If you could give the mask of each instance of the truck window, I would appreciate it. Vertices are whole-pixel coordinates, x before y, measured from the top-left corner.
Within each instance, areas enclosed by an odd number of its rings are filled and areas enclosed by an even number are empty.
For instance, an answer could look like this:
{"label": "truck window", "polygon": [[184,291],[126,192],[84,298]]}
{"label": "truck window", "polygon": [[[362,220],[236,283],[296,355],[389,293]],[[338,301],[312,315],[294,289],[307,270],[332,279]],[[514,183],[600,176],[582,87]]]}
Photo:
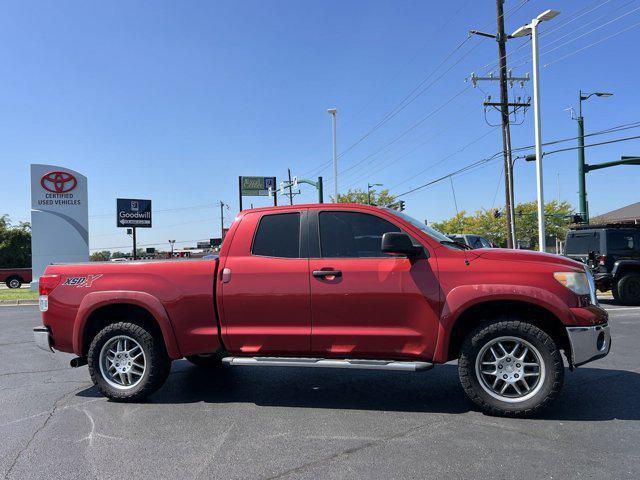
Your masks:
{"label": "truck window", "polygon": [[325,258],[356,258],[389,257],[381,252],[381,240],[384,233],[391,232],[401,232],[400,228],[389,222],[377,216],[357,212],[337,211],[328,211],[319,213],[319,221],[321,256]]}
{"label": "truck window", "polygon": [[634,250],[634,237],[633,233],[623,232],[617,231],[613,231],[609,233],[608,250],[615,251]]}
{"label": "truck window", "polygon": [[300,258],[300,213],[295,213],[289,213],[268,215],[264,215],[261,219],[256,232],[252,248],[252,254],[263,256],[287,258]]}
{"label": "truck window", "polygon": [[600,236],[598,232],[569,232],[566,239],[565,252],[567,254],[587,254],[592,251],[600,252]]}

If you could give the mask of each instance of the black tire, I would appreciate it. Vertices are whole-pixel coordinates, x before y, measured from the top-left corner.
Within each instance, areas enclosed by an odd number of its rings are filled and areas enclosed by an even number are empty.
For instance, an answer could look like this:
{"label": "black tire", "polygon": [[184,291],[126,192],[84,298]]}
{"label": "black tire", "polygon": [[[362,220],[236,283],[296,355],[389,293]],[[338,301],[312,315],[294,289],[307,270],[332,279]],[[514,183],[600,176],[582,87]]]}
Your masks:
{"label": "black tire", "polygon": [[195,365],[199,367],[211,369],[223,367],[222,359],[223,357],[221,353],[215,352],[217,353],[188,356],[187,355],[186,360]]}
{"label": "black tire", "polygon": [[20,288],[22,284],[22,280],[18,277],[11,277],[7,279],[5,283],[8,288],[12,289],[16,289]]}
{"label": "black tire", "polygon": [[[635,273],[631,273],[623,276],[617,283],[617,289],[618,301],[624,305],[633,306],[640,305],[640,274]],[[613,294],[613,287],[612,292]]]}
{"label": "black tire", "polygon": [[[557,396],[562,387],[564,378],[564,365],[558,346],[548,334],[530,323],[522,321],[505,319],[481,325],[467,336],[463,343],[458,364],[460,381],[468,397],[486,413],[493,415],[513,417],[531,416],[548,406]],[[506,401],[501,400],[502,396],[497,392],[490,394],[492,387],[482,378],[498,378],[478,373],[478,368],[482,368],[479,355],[485,355],[487,345],[499,338],[514,338],[522,341],[522,348],[527,345],[535,347],[527,355],[539,355],[541,359],[539,372],[545,371],[535,379],[536,383],[532,385],[529,393],[524,395],[519,401],[516,394]],[[495,360],[502,368],[506,368],[507,364],[499,360]],[[499,388],[508,382],[500,379]],[[522,364],[510,363],[510,368]],[[522,384],[514,380],[523,390]]]}
{"label": "black tire", "polygon": [[611,292],[613,297],[615,301],[619,302],[620,301],[620,297],[618,287],[618,282],[614,282],[611,286]]}
{"label": "black tire", "polygon": [[[142,400],[159,389],[165,382],[170,372],[171,362],[166,352],[162,337],[135,323],[119,322],[107,326],[98,332],[91,342],[87,356],[89,372],[94,383],[103,395],[114,401],[127,402]],[[128,387],[122,387],[118,388],[111,384],[105,376],[104,370],[100,366],[100,357],[102,349],[109,341],[122,336],[129,337],[139,344],[144,353],[145,365],[144,372],[135,385]]]}

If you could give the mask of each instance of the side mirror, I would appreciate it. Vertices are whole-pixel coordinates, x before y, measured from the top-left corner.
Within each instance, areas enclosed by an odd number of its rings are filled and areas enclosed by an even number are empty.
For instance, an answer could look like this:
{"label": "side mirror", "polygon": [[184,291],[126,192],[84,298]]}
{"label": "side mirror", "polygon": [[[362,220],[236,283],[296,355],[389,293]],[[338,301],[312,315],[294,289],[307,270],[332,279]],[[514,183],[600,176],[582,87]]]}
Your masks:
{"label": "side mirror", "polygon": [[406,233],[400,232],[388,232],[383,235],[381,243],[381,249],[383,253],[395,255],[405,255],[409,257],[413,257],[419,255],[423,250],[422,248],[414,245],[413,244],[410,237]]}

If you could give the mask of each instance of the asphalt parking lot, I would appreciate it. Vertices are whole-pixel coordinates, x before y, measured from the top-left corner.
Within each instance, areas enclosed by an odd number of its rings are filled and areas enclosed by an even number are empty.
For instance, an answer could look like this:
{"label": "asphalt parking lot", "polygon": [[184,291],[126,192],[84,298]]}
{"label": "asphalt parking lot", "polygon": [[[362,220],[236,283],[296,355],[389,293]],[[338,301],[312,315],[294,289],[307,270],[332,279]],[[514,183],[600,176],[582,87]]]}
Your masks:
{"label": "asphalt parking lot", "polygon": [[567,373],[565,387],[559,401],[540,418],[522,420],[485,417],[466,399],[458,382],[455,365],[445,365],[423,373],[244,367],[226,368],[217,372],[202,370],[184,361],[175,362],[168,383],[145,404],[120,404],[107,401],[92,387],[86,367],[69,369],[70,354],[49,354],[36,348],[30,328],[40,323],[36,307],[0,307],[0,468],[5,478],[137,478],[187,479],[362,478],[640,478],[640,308],[620,307],[604,304],[611,314],[613,350],[607,358]]}

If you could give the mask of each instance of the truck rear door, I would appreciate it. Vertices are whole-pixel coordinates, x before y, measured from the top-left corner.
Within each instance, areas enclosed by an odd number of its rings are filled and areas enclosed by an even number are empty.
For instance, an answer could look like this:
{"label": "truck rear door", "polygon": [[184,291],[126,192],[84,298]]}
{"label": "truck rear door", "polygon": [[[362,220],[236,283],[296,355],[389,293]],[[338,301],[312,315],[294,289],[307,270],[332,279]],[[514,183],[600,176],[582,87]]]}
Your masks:
{"label": "truck rear door", "polygon": [[221,299],[222,335],[227,348],[231,353],[253,355],[306,355],[310,349],[311,319],[306,209],[274,212],[252,212],[244,216],[233,238],[222,268]]}

